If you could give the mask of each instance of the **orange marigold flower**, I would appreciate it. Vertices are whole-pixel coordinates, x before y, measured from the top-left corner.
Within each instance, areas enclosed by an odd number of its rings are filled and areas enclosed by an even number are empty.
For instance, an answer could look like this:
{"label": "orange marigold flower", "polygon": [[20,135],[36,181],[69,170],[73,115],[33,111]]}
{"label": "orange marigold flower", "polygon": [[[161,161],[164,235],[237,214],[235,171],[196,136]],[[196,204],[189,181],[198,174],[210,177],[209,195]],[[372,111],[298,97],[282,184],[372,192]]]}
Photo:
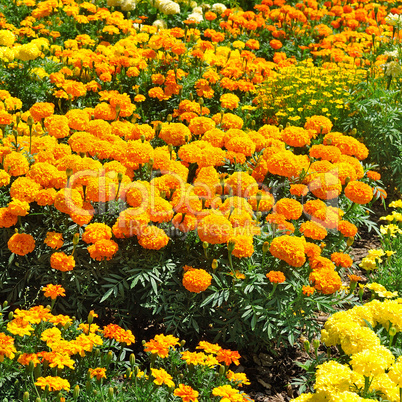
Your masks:
{"label": "orange marigold flower", "polygon": [[231,128],[237,129],[241,129],[242,128],[244,123],[242,119],[238,116],[234,114],[230,113],[226,113],[222,115],[220,114],[222,113],[218,113],[214,115],[213,114],[212,118],[219,127],[220,124],[220,128],[226,131],[227,130]]}
{"label": "orange marigold flower", "polygon": [[9,175],[14,176],[21,176],[26,174],[29,170],[29,163],[25,156],[21,153],[13,151],[5,156],[3,162],[3,168]]}
{"label": "orange marigold flower", "polygon": [[10,251],[18,255],[23,256],[33,251],[35,247],[35,240],[31,235],[23,233],[15,233],[9,240],[7,244]]}
{"label": "orange marigold flower", "polygon": [[377,172],[373,171],[368,171],[366,172],[367,176],[370,180],[377,181],[381,179],[381,174]]}
{"label": "orange marigold flower", "polygon": [[211,284],[212,276],[208,272],[203,269],[195,269],[193,268],[184,273],[182,282],[184,287],[189,291],[195,293],[199,293],[206,290]]}
{"label": "orange marigold flower", "polygon": [[37,122],[41,120],[54,114],[54,107],[55,107],[53,103],[41,102],[34,104],[29,110],[30,113],[34,120]]}
{"label": "orange marigold flower", "polygon": [[155,250],[159,250],[167,245],[169,241],[169,238],[163,229],[159,228],[155,226],[148,226],[139,233],[138,238],[138,242],[143,248]]}
{"label": "orange marigold flower", "polygon": [[42,288],[45,297],[49,297],[53,300],[57,298],[59,296],[65,296],[65,289],[60,285],[58,285],[48,284],[46,287]]}
{"label": "orange marigold flower", "polygon": [[63,252],[56,252],[51,255],[50,259],[50,263],[52,268],[63,272],[72,271],[75,266],[75,261],[73,256],[72,255],[68,256]]}
{"label": "orange marigold flower", "polygon": [[107,225],[102,223],[92,223],[87,226],[82,236],[82,240],[86,243],[95,243],[98,241],[103,239],[110,240],[112,236],[112,232],[111,228]]}
{"label": "orange marigold flower", "polygon": [[237,108],[239,104],[240,100],[239,97],[234,94],[230,93],[225,93],[227,94],[223,94],[220,98],[221,105],[224,109],[225,108],[232,110]]}
{"label": "orange marigold flower", "polygon": [[44,242],[46,244],[50,247],[57,250],[58,249],[63,246],[64,242],[63,238],[62,233],[52,232],[47,232]]}
{"label": "orange marigold flower", "polygon": [[102,368],[98,367],[94,369],[90,368],[88,370],[90,374],[91,379],[92,378],[96,377],[97,381],[100,381],[102,378],[106,378],[106,368]]}
{"label": "orange marigold flower", "polygon": [[323,116],[320,116],[314,115],[312,116],[307,118],[304,127],[307,130],[313,130],[315,133],[315,137],[319,134],[326,134],[330,132],[333,126],[332,122],[327,117]]}
{"label": "orange marigold flower", "polygon": [[357,233],[358,230],[356,226],[348,221],[342,220],[340,221],[339,221],[337,229],[342,233],[344,237],[354,237]]}
{"label": "orange marigold flower", "polygon": [[357,282],[362,280],[363,279],[359,276],[355,275],[348,275],[349,278],[351,282]]}
{"label": "orange marigold flower", "polygon": [[306,241],[305,248],[305,254],[306,254],[308,258],[313,259],[319,256],[321,256],[320,255],[322,251],[321,247],[313,243],[307,242]]}
{"label": "orange marigold flower", "polygon": [[15,225],[18,221],[18,217],[10,212],[8,208],[0,208],[0,228],[8,228]]}
{"label": "orange marigold flower", "polygon": [[337,198],[341,194],[342,190],[342,185],[339,179],[335,175],[328,173],[315,173],[309,181],[308,185],[311,192],[317,197],[321,199],[327,200]]}
{"label": "orange marigold flower", "polygon": [[300,218],[303,212],[303,207],[301,203],[296,200],[288,198],[283,198],[279,200],[278,201],[274,207],[275,212],[282,215],[288,220],[296,220]]}
{"label": "orange marigold flower", "polygon": [[5,170],[1,169],[0,170],[0,187],[6,186],[10,184],[10,176]]}
{"label": "orange marigold flower", "polygon": [[301,267],[305,262],[304,242],[302,238],[295,237],[293,236],[285,235],[273,239],[273,240],[270,246],[270,251],[273,256],[282,260],[283,260],[293,267]]}
{"label": "orange marigold flower", "polygon": [[231,349],[220,349],[216,355],[216,360],[217,358],[218,362],[224,362],[226,366],[230,366],[233,362],[237,367],[240,363],[239,360],[241,357],[239,353],[240,352],[229,350]]}
{"label": "orange marigold flower", "polygon": [[228,241],[228,246],[230,242],[234,243],[234,248],[232,252],[233,255],[239,258],[242,258],[251,257],[254,252],[253,241],[253,237],[248,235],[243,235],[239,234],[239,235],[232,236]]}
{"label": "orange marigold flower", "polygon": [[347,254],[339,252],[335,252],[331,254],[331,261],[335,263],[336,265],[341,267],[348,268],[352,266],[353,262],[352,258]]}
{"label": "orange marigold flower", "polygon": [[307,221],[302,223],[299,230],[306,237],[307,237],[311,238],[315,240],[322,240],[327,236],[327,232],[325,228],[323,226],[316,222],[311,221]]}
{"label": "orange marigold flower", "polygon": [[205,241],[211,244],[219,244],[226,243],[232,235],[233,231],[232,225],[229,220],[222,216],[214,214],[211,214],[202,219],[199,224],[198,229],[198,236],[203,243]]}
{"label": "orange marigold flower", "polygon": [[118,244],[112,240],[108,239],[100,239],[90,246],[87,249],[90,254],[91,258],[100,261],[105,259],[110,261],[114,256],[118,250]]}
{"label": "orange marigold flower", "polygon": [[310,273],[309,278],[310,282],[314,285],[314,288],[324,294],[333,294],[341,288],[342,284],[341,279],[336,271],[329,269],[319,269],[321,270],[316,270]]}
{"label": "orange marigold flower", "polygon": [[163,123],[162,128],[158,136],[167,143],[176,146],[180,146],[185,144],[191,139],[192,135],[190,129],[182,123]]}
{"label": "orange marigold flower", "polygon": [[[198,400],[199,392],[190,387],[190,386],[182,384],[179,384],[179,388],[176,388],[173,393],[176,396],[181,397],[181,398],[183,402],[197,402]],[[216,14],[215,16],[214,20],[216,18]],[[213,14],[215,13],[210,13]]]}
{"label": "orange marigold flower", "polygon": [[290,194],[295,195],[293,196],[298,196],[300,197],[305,196],[308,194],[309,190],[307,186],[303,184],[294,184],[290,185]]}
{"label": "orange marigold flower", "polygon": [[7,358],[12,359],[15,357],[16,349],[14,345],[14,338],[3,333],[0,333],[0,363],[4,361],[4,356],[9,357]]}
{"label": "orange marigold flower", "polygon": [[8,205],[8,209],[13,215],[20,216],[25,216],[29,213],[30,207],[29,203],[25,201],[21,201],[17,199],[13,199]]}
{"label": "orange marigold flower", "polygon": [[281,49],[283,45],[282,42],[276,39],[274,39],[269,42],[271,47],[276,50]]}
{"label": "orange marigold flower", "polygon": [[53,205],[54,203],[57,192],[54,188],[48,188],[46,189],[40,190],[35,196],[35,201],[38,205],[42,206],[49,205]]}
{"label": "orange marigold flower", "polygon": [[55,197],[54,204],[55,208],[64,213],[69,214],[78,210],[83,206],[83,200],[81,194],[77,190],[69,188],[64,188],[57,193]]}
{"label": "orange marigold flower", "polygon": [[338,162],[341,156],[341,152],[339,148],[335,146],[320,144],[316,145],[314,145],[310,148],[309,153],[310,156],[314,158],[332,162]]}
{"label": "orange marigold flower", "polygon": [[209,118],[201,116],[200,117],[196,117],[192,118],[188,127],[192,134],[197,135],[202,135],[208,131],[214,129],[216,124],[215,125],[215,121],[210,118]]}
{"label": "orange marigold flower", "polygon": [[266,275],[266,276],[272,284],[273,283],[281,283],[285,282],[286,278],[282,271],[269,271]]}
{"label": "orange marigold flower", "polygon": [[310,286],[303,286],[302,289],[302,293],[306,296],[310,296],[314,294],[315,290],[315,288]]}
{"label": "orange marigold flower", "polygon": [[70,389],[70,384],[67,380],[57,376],[53,377],[49,376],[45,377],[38,377],[34,385],[40,387],[43,391],[47,388],[51,391],[60,391],[64,389],[67,391],[71,390]]}
{"label": "orange marigold flower", "polygon": [[282,136],[281,140],[285,142],[288,145],[294,147],[303,147],[310,144],[310,139],[308,131],[303,128],[299,127],[294,127],[290,126],[285,128],[282,132]]}
{"label": "orange marigold flower", "polygon": [[349,182],[344,191],[346,197],[352,201],[358,204],[367,204],[372,200],[373,196],[373,189],[367,184],[362,182],[356,181]]}

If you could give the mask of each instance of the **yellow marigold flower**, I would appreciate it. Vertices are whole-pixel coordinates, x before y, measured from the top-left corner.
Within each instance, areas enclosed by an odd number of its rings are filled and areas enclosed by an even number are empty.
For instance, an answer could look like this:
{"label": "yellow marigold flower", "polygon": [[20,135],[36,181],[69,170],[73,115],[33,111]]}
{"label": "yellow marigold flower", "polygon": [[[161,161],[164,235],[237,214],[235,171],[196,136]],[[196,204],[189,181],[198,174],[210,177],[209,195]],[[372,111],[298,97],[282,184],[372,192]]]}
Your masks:
{"label": "yellow marigold flower", "polygon": [[41,102],[37,103],[36,103],[29,109],[30,115],[34,118],[35,122],[37,122],[50,116],[54,114],[54,107],[55,107],[53,103]]}
{"label": "yellow marigold flower", "polygon": [[9,30],[0,30],[0,46],[12,47],[12,46],[14,43],[16,38],[14,34]]}
{"label": "yellow marigold flower", "polygon": [[205,351],[205,353],[212,354],[216,354],[223,348],[217,344],[213,344],[206,341],[200,341],[196,349],[201,349]]}
{"label": "yellow marigold flower", "polygon": [[158,385],[166,384],[169,388],[174,386],[175,385],[173,381],[172,380],[172,376],[163,369],[159,369],[151,368],[152,375],[155,379],[153,382]]}
{"label": "yellow marigold flower", "polygon": [[271,283],[275,283],[277,284],[285,282],[286,278],[282,271],[269,271],[266,275],[266,276],[269,280]]}
{"label": "yellow marigold flower", "polygon": [[226,376],[230,381],[235,382],[237,386],[241,387],[244,385],[249,385],[251,384],[247,377],[245,373],[240,373],[242,372],[236,373],[232,372],[234,371],[228,370],[226,374]]}
{"label": "yellow marigold flower", "polygon": [[214,388],[212,391],[212,395],[215,396],[219,396],[223,398],[222,401],[224,401],[243,402],[244,400],[243,395],[239,393],[239,391],[238,390],[233,388],[229,385],[224,385]]}
{"label": "yellow marigold flower", "polygon": [[91,378],[92,378],[96,377],[97,381],[99,381],[103,378],[106,378],[106,368],[102,368],[98,367],[94,369],[90,368],[88,370],[90,374]]}
{"label": "yellow marigold flower", "polygon": [[69,391],[70,389],[70,383],[66,380],[62,378],[57,376],[53,377],[52,376],[49,376],[45,377],[38,377],[35,383],[35,386],[37,386],[44,390],[48,387],[49,391],[59,391],[65,389],[63,390]]}
{"label": "yellow marigold flower", "polygon": [[316,382],[314,386],[316,391],[322,391],[331,394],[339,392],[349,391],[350,387],[352,384],[352,378],[351,380],[352,370],[347,366],[339,363],[335,361],[329,361],[317,366],[316,377]]}
{"label": "yellow marigold flower", "polygon": [[286,127],[282,132],[282,135],[281,140],[283,141],[288,145],[294,147],[303,147],[310,144],[310,140],[309,133],[308,131],[300,127],[296,127],[288,126],[290,127]]}
{"label": "yellow marigold flower", "polygon": [[22,337],[26,335],[30,336],[34,329],[27,320],[23,317],[18,317],[16,318],[15,318],[7,324],[7,331],[8,331],[14,335],[17,335]]}
{"label": "yellow marigold flower", "polygon": [[41,335],[41,340],[49,344],[56,342],[60,340],[62,336],[61,332],[57,327],[53,327],[44,330]]}
{"label": "yellow marigold flower", "polygon": [[199,223],[198,230],[198,236],[203,243],[205,241],[211,244],[222,244],[227,242],[232,235],[233,231],[232,225],[229,220],[222,216],[214,214],[211,214],[202,219]]}
{"label": "yellow marigold flower", "polygon": [[204,291],[211,285],[212,277],[208,272],[202,269],[196,269],[192,268],[185,272],[183,276],[183,285],[187,290],[191,292],[198,293]]}
{"label": "yellow marigold flower", "polygon": [[380,375],[386,371],[394,362],[395,358],[388,348],[382,345],[381,345],[368,349],[366,349],[358,353],[352,355],[350,363],[354,371],[366,377],[371,378]]}
{"label": "yellow marigold flower", "polygon": [[55,208],[64,213],[69,214],[75,212],[80,209],[83,205],[83,200],[80,192],[74,189],[68,188],[63,188],[57,193],[55,197],[54,204]]}
{"label": "yellow marigold flower", "polygon": [[40,51],[36,45],[29,43],[27,44],[21,45],[20,47],[16,48],[16,50],[15,57],[23,61],[28,61],[33,60],[39,57],[41,52]]}
{"label": "yellow marigold flower", "polygon": [[65,289],[60,285],[58,285],[48,284],[46,287],[42,288],[45,297],[49,297],[53,300],[57,298],[59,296],[65,296]]}
{"label": "yellow marigold flower", "polygon": [[10,251],[21,256],[23,256],[33,251],[35,247],[35,241],[33,237],[31,235],[23,233],[15,233],[9,240],[7,244]]}
{"label": "yellow marigold flower", "polygon": [[200,116],[201,117],[196,117],[192,118],[188,127],[192,134],[195,135],[202,135],[208,131],[215,129],[215,121],[211,119],[206,117]]}

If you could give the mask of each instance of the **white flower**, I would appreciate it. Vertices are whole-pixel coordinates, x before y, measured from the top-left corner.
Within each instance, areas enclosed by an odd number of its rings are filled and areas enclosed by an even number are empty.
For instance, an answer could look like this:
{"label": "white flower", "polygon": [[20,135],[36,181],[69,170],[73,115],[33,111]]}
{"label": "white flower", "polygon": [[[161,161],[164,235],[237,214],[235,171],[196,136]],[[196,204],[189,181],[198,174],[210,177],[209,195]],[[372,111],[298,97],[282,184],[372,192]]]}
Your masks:
{"label": "white flower", "polygon": [[402,70],[402,69],[398,61],[392,61],[390,62],[383,65],[383,66],[385,69],[385,75],[388,76],[392,76],[393,78],[397,77],[401,74]]}
{"label": "white flower", "polygon": [[202,8],[200,7],[194,7],[192,11],[193,13],[197,13],[202,15],[203,13]]}
{"label": "white flower", "polygon": [[392,26],[400,26],[402,22],[401,18],[398,14],[394,14],[390,13],[385,19],[386,23]]}
{"label": "white flower", "polygon": [[165,21],[163,20],[157,19],[159,20],[155,20],[152,25],[160,28],[161,29],[167,29],[167,25]]}
{"label": "white flower", "polygon": [[170,1],[160,6],[159,10],[164,14],[167,15],[179,14],[180,12],[180,5],[172,1]]}
{"label": "white flower", "polygon": [[212,5],[212,11],[218,13],[218,14],[222,14],[227,8],[224,4],[220,3],[216,3]]}
{"label": "white flower", "polygon": [[200,22],[203,21],[203,17],[202,14],[196,13],[191,13],[187,18],[187,20],[192,20],[196,22]]}
{"label": "white flower", "polygon": [[130,11],[135,9],[137,4],[135,0],[123,0],[121,5],[121,9],[124,11]]}

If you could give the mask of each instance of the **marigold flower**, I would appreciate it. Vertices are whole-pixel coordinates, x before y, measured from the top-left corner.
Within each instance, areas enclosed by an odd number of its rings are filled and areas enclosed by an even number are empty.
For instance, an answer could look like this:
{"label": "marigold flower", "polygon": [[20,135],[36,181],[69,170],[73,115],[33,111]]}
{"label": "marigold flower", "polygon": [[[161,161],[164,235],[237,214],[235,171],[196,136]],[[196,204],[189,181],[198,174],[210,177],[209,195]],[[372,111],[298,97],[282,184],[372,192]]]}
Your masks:
{"label": "marigold flower", "polygon": [[331,261],[333,261],[336,265],[341,267],[348,268],[352,266],[353,262],[352,258],[347,254],[339,252],[336,252],[331,254]]}
{"label": "marigold flower", "polygon": [[323,269],[316,270],[310,273],[309,278],[310,282],[314,285],[314,288],[324,294],[333,294],[341,288],[342,284],[341,280],[337,272],[331,269],[327,269],[323,268]]}
{"label": "marigold flower", "polygon": [[109,324],[103,328],[103,334],[105,338],[110,338],[115,340],[118,342],[127,344],[128,346],[135,342],[135,338],[131,331],[132,330],[125,330],[119,326],[115,324]]}
{"label": "marigold flower", "polygon": [[285,235],[273,239],[273,240],[270,246],[270,251],[273,256],[282,260],[283,260],[293,267],[301,267],[305,263],[304,242],[302,238],[295,237],[293,236]]}
{"label": "marigold flower", "polygon": [[15,357],[16,349],[14,345],[14,338],[3,333],[0,333],[0,363],[4,361],[5,356],[9,358],[9,359],[13,359]]}
{"label": "marigold flower", "polygon": [[274,211],[275,211],[279,214],[283,215],[287,220],[296,220],[300,218],[303,212],[303,207],[301,203],[296,200],[288,198],[283,198],[279,200],[278,200],[274,207]]}
{"label": "marigold flower", "polygon": [[202,269],[195,269],[193,268],[184,273],[182,282],[184,287],[190,292],[199,293],[206,290],[211,284],[212,276],[206,271]]}
{"label": "marigold flower", "polygon": [[25,156],[21,153],[13,151],[4,157],[3,166],[5,172],[12,176],[21,176],[26,174],[29,170],[29,163]]}
{"label": "marigold flower", "polygon": [[83,206],[83,200],[81,194],[77,190],[69,188],[64,188],[57,193],[55,197],[54,204],[55,208],[64,213],[69,214],[78,210]]}
{"label": "marigold flower", "polygon": [[307,130],[313,130],[315,133],[315,137],[319,134],[326,134],[330,132],[333,126],[332,122],[327,117],[323,116],[320,116],[314,115],[312,116],[307,118],[304,127]]}
{"label": "marigold flower", "polygon": [[108,239],[100,239],[90,246],[87,249],[90,254],[91,258],[100,261],[105,259],[110,261],[114,256],[118,250],[118,244],[112,240]]}
{"label": "marigold flower", "polygon": [[56,252],[51,255],[50,259],[50,263],[52,268],[63,272],[70,271],[75,267],[75,261],[73,256],[72,255],[68,256],[63,252]]}
{"label": "marigold flower", "polygon": [[294,147],[303,147],[310,144],[310,139],[308,131],[303,128],[299,127],[294,127],[290,126],[285,128],[282,132],[281,140],[285,142],[288,145]]}
{"label": "marigold flower", "polygon": [[266,276],[269,280],[271,283],[275,283],[277,284],[285,282],[286,278],[282,271],[269,271],[266,275]]}
{"label": "marigold flower", "polygon": [[96,377],[97,381],[99,381],[103,378],[106,378],[106,368],[102,368],[98,367],[94,369],[90,368],[88,370],[91,378],[92,378]]}
{"label": "marigold flower", "polygon": [[359,352],[352,355],[350,363],[354,371],[366,377],[371,378],[375,376],[378,376],[383,373],[394,363],[395,358],[389,349],[382,345],[379,345]]}
{"label": "marigold flower", "polygon": [[299,229],[302,234],[306,237],[313,238],[311,239],[318,240],[322,240],[327,236],[327,232],[325,228],[323,226],[316,222],[310,221],[306,221],[301,224]]}
{"label": "marigold flower", "polygon": [[239,391],[238,390],[233,388],[229,385],[225,385],[214,388],[212,391],[212,395],[222,397],[221,401],[236,401],[240,402],[244,401],[243,395],[239,393]]}
{"label": "marigold flower", "polygon": [[26,216],[30,210],[30,206],[28,202],[19,200],[17,199],[13,199],[8,205],[8,209],[11,214],[18,216]]}
{"label": "marigold flower", "polygon": [[353,224],[347,221],[343,220],[340,220],[337,229],[341,232],[344,237],[353,237],[356,235],[358,230],[356,226]]}
{"label": "marigold flower", "polygon": [[35,103],[29,110],[29,111],[35,122],[37,122],[54,114],[54,107],[55,107],[53,103],[41,102],[37,103]]}
{"label": "marigold flower", "polygon": [[276,50],[280,49],[283,45],[282,42],[276,39],[274,39],[269,42],[271,47]]}
{"label": "marigold flower", "polygon": [[232,110],[237,108],[240,101],[240,99],[235,95],[230,93],[226,93],[226,94],[221,95],[220,99],[221,105],[224,109],[225,108]]}
{"label": "marigold flower", "polygon": [[87,226],[82,236],[82,240],[86,243],[95,243],[99,240],[105,239],[106,240],[110,240],[112,236],[112,232],[111,228],[107,225],[102,223],[92,223]]}
{"label": "marigold flower", "polygon": [[159,369],[151,368],[152,375],[155,379],[153,382],[158,385],[166,384],[169,388],[175,386],[174,382],[172,380],[172,376],[163,369]]}
{"label": "marigold flower", "polygon": [[370,180],[377,181],[381,179],[381,174],[377,172],[373,171],[368,171],[366,172],[367,176]]}
{"label": "marigold flower", "polygon": [[210,118],[209,118],[201,116],[200,117],[196,117],[192,118],[188,127],[192,134],[195,135],[202,135],[208,131],[214,129],[216,124],[215,125],[215,121]]}
{"label": "marigold flower", "polygon": [[232,236],[227,242],[229,246],[230,242],[234,243],[234,248],[232,252],[233,255],[238,258],[242,258],[251,257],[254,252],[253,240],[253,236],[239,234],[234,236]]}
{"label": "marigold flower", "polygon": [[302,184],[293,184],[291,185],[290,186],[290,194],[291,194],[295,196],[303,197],[307,195],[309,191],[308,187],[306,185]]}
{"label": "marigold flower", "polygon": [[57,298],[59,296],[65,296],[65,289],[60,285],[58,285],[48,284],[46,287],[42,288],[45,297],[49,297],[53,300]]}
{"label": "marigold flower", "polygon": [[182,384],[179,384],[179,388],[176,388],[173,393],[176,396],[181,397],[181,398],[183,402],[197,402],[198,400],[199,392],[190,387],[190,386]]}
{"label": "marigold flower", "polygon": [[9,240],[7,244],[10,251],[18,255],[23,256],[33,251],[35,247],[35,241],[33,237],[31,235],[23,233],[15,233]]}
{"label": "marigold flower", "polygon": [[43,390],[44,390],[48,387],[49,391],[60,391],[64,389],[67,391],[71,390],[70,389],[70,384],[67,380],[57,376],[54,377],[50,376],[46,376],[48,377],[38,377],[34,385],[39,387]]}
{"label": "marigold flower", "polygon": [[315,290],[315,288],[310,286],[303,286],[302,288],[302,292],[304,295],[309,297],[310,296],[314,294]]}
{"label": "marigold flower", "polygon": [[200,239],[203,243],[205,241],[211,244],[222,244],[227,242],[231,236],[233,232],[232,225],[229,220],[222,216],[214,214],[211,214],[202,219],[199,223],[197,232]]}
{"label": "marigold flower", "polygon": [[216,360],[217,358],[218,362],[222,362],[226,364],[226,366],[230,366],[233,362],[237,367],[240,363],[239,360],[241,357],[238,351],[233,351],[229,349],[221,349],[217,352],[216,356]]}
{"label": "marigold flower", "polygon": [[362,182],[356,181],[349,182],[344,191],[346,197],[352,201],[358,204],[362,204],[363,205],[368,203],[372,200],[373,196],[373,189],[367,184]]}

